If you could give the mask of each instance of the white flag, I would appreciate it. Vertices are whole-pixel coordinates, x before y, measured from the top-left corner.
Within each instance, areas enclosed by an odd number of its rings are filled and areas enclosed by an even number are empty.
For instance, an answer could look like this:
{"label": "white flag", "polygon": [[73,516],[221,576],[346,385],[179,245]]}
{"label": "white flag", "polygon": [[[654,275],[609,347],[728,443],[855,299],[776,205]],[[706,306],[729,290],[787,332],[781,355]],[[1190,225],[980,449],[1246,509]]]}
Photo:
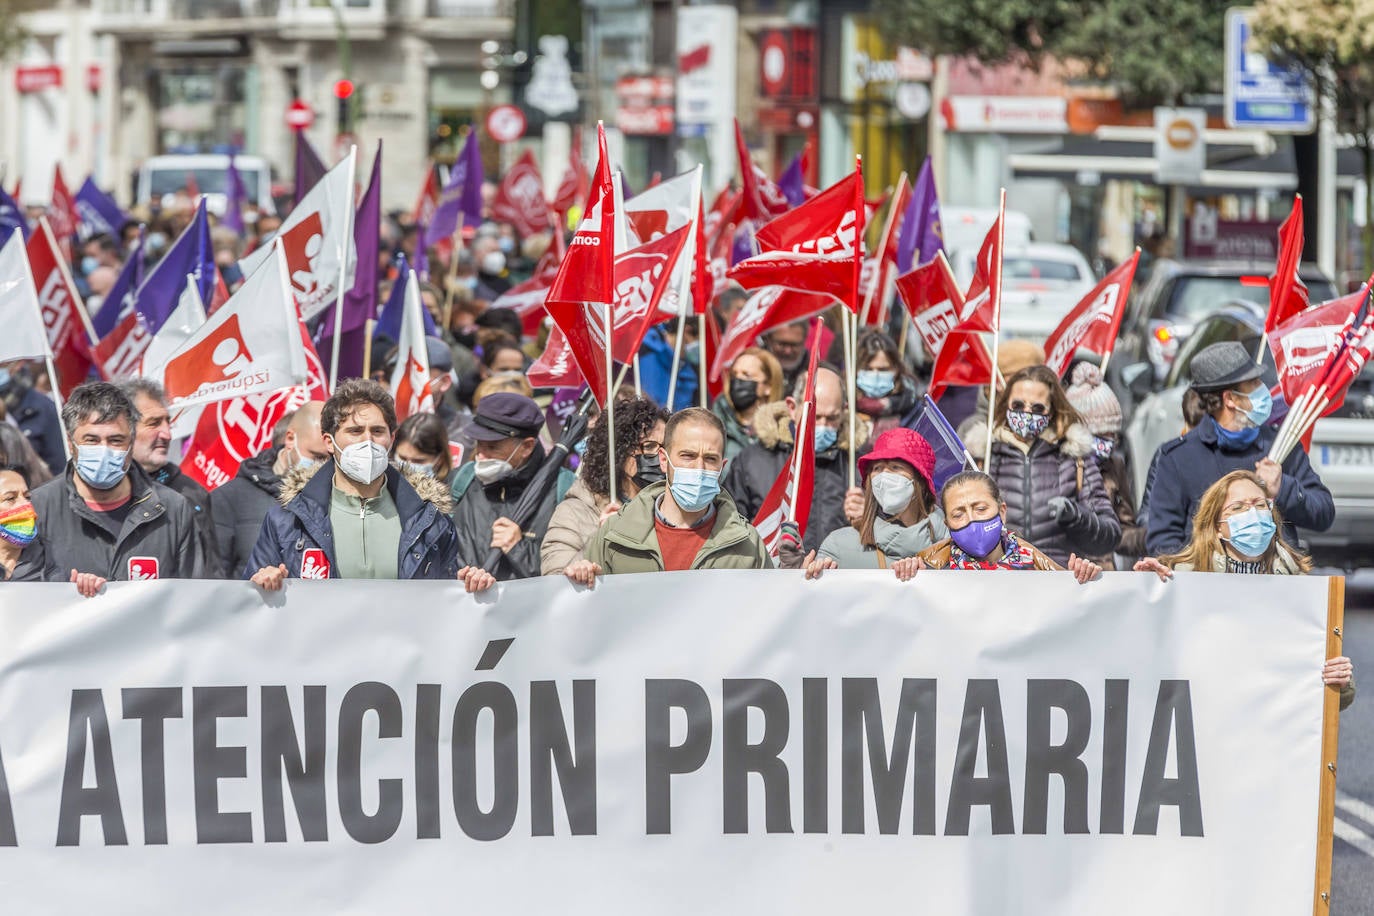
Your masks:
{"label": "white flag", "polygon": [[[352,226],[355,156],[349,155],[332,169],[308,192],[283,223],[276,236],[284,245],[290,284],[303,318],[308,320],[335,303],[340,291],[353,286],[356,255]],[[271,246],[264,246],[244,257],[239,263],[245,276],[252,276],[270,257]]]}
{"label": "white flag", "polygon": [[0,249],[0,327],[5,331],[0,336],[0,362],[17,359],[42,358],[48,353],[48,343],[41,310],[27,258],[25,242],[18,228]]}
{"label": "white flag", "polygon": [[291,387],[305,382],[307,366],[295,308],[286,274],[287,266],[280,240],[268,249],[274,253],[202,326],[161,365],[144,374],[162,380],[172,410]]}
{"label": "white flag", "polygon": [[398,345],[397,360],[391,381],[397,416],[400,421],[413,413],[434,412],[434,406],[423,316],[421,310],[424,306],[420,296],[418,280],[413,268],[408,274]]}
{"label": "white flag", "polygon": [[[631,234],[643,244],[693,223],[698,211],[698,199],[701,192],[702,166],[696,168],[643,191],[625,202],[624,207]],[[694,230],[689,235],[675,266],[670,284],[659,305],[660,311],[677,316],[685,315],[689,311],[696,238]]]}

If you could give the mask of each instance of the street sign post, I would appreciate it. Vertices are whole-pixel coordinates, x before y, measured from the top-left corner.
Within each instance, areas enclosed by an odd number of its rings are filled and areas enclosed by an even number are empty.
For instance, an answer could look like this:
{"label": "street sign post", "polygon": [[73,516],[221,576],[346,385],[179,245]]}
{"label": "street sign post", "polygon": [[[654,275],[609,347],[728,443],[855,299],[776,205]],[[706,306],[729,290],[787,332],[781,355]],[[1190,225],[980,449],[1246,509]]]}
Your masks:
{"label": "street sign post", "polygon": [[1227,9],[1225,20],[1225,123],[1232,129],[1257,129],[1281,133],[1310,133],[1316,125],[1316,104],[1313,90],[1303,69],[1270,61],[1260,50],[1251,46],[1251,20],[1255,10],[1246,6]]}
{"label": "street sign post", "polygon": [[515,105],[505,104],[496,106],[489,111],[485,121],[486,133],[495,141],[502,144],[513,142],[524,135],[527,125],[524,113]]}

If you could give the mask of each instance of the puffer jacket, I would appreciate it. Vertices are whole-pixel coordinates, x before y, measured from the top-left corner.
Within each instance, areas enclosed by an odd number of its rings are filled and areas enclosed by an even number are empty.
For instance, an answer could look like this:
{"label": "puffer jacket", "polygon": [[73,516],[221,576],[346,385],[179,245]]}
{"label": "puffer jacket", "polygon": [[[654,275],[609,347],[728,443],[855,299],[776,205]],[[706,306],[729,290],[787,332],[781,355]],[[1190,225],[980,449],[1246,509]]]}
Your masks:
{"label": "puffer jacket", "polygon": [[[1066,565],[1071,553],[1090,557],[1112,553],[1120,539],[1121,529],[1092,451],[1092,436],[1084,425],[1076,423],[1070,426],[1061,441],[1051,428],[1027,444],[1003,425],[994,430],[990,467],[986,469],[1000,487],[1007,510],[1007,525],[1060,565]],[[972,425],[964,442],[972,455],[984,455],[987,441],[987,425],[981,422]],[[1066,497],[1076,506],[1076,515],[1061,526],[1055,519],[1051,501],[1054,497]]]}
{"label": "puffer jacket", "polygon": [[[332,458],[310,468],[295,468],[284,475],[279,499],[281,504],[272,508],[265,517],[256,544],[241,574],[246,580],[261,568],[285,564],[289,578],[301,578],[307,551],[320,551],[328,566],[328,578],[339,579],[330,516],[330,505],[335,465]],[[454,579],[457,573],[456,536],[449,514],[449,495],[442,483],[424,475],[403,472],[388,466],[385,485],[396,506],[401,525],[401,535],[398,545],[398,579]]]}
{"label": "puffer jacket", "polygon": [[[728,465],[721,481],[722,487],[733,499],[740,513],[747,520],[754,519],[779,475],[785,472],[787,462],[792,453],[794,437],[786,401],[760,405],[754,414],[754,425],[759,441],[744,448]],[[830,533],[848,525],[842,508],[848,487],[848,432],[842,427],[834,447],[816,455],[813,496],[804,542],[805,550],[817,549]]]}
{"label": "puffer jacket", "polygon": [[600,516],[610,502],[609,497],[594,494],[580,477],[572,484],[563,500],[558,503],[549,520],[540,551],[541,575],[561,575],[568,565],[582,557],[583,551],[599,526]]}

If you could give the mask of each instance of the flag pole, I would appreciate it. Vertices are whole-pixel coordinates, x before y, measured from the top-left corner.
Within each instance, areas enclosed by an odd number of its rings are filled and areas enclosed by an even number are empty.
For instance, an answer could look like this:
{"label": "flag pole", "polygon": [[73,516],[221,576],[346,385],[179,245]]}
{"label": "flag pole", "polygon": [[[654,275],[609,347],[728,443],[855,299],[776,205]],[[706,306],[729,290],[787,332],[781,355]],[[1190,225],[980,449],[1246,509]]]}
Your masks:
{"label": "flag pole", "polygon": [[608,386],[614,385],[613,331],[612,304],[604,304],[604,313],[606,364],[606,372],[608,387],[605,415],[607,426],[607,454],[611,457],[608,478],[608,493],[610,503],[617,503],[618,475],[620,470],[615,461],[614,408],[616,389]]}
{"label": "flag pole", "polygon": [[680,310],[678,318],[669,380],[665,408],[671,412],[675,401],[677,377],[680,368],[684,329],[686,317]]}
{"label": "flag pole", "polygon": [[636,397],[639,398],[643,396],[640,372],[640,358],[638,353],[635,353],[632,359],[632,363],[634,372],[634,384]]}
{"label": "flag pole", "polygon": [[857,429],[857,387],[856,380],[858,300],[859,281],[861,276],[864,246],[865,216],[865,204],[862,165],[862,156],[855,156],[857,177],[854,207],[856,223],[853,284],[854,300],[844,308],[844,326],[846,330],[847,395],[850,418],[848,433],[848,484],[851,489],[857,486]]}
{"label": "flag pole", "polygon": [[347,273],[347,261],[348,251],[353,239],[354,202],[353,198],[356,169],[357,149],[355,145],[350,147],[347,185],[348,191],[348,200],[344,215],[344,230],[341,237],[339,288],[336,297],[329,388],[331,392],[336,389],[341,348],[343,309],[346,291],[343,280]]}
{"label": "flag pole", "polygon": [[465,213],[460,209],[456,221],[455,230],[450,239],[450,261],[441,316],[444,326],[443,330],[447,330],[451,320],[452,308],[456,285],[456,279],[460,253],[463,249],[462,238],[462,232],[465,221]]}
{"label": "flag pole", "polygon": [[707,350],[706,314],[703,312],[697,315],[698,323],[698,337],[699,389],[699,404],[704,409],[709,409]]}
{"label": "flag pole", "polygon": [[[41,304],[38,300],[36,286],[29,260],[26,253],[22,260],[29,289],[33,292],[33,301],[37,309],[38,326],[43,329],[42,337],[43,341],[45,368],[49,378],[52,396],[59,418],[63,409],[63,401],[56,371],[50,342],[47,335]],[[70,461],[72,454],[68,435],[63,435],[61,439],[65,457]],[[23,245],[22,230],[16,227],[14,234]],[[61,264],[62,258],[60,254],[54,247],[53,251],[57,261]],[[46,217],[39,217],[43,228],[47,228]],[[50,230],[47,237],[51,241]]]}
{"label": "flag pole", "polygon": [[987,434],[984,455],[983,470],[986,472],[990,465],[991,450],[993,438],[993,422],[996,397],[996,380],[999,373],[998,362],[1000,335],[1000,309],[1002,289],[1002,261],[1004,230],[1005,200],[1006,194],[1004,187],[1000,193],[999,204],[997,258],[995,269],[995,277],[991,278],[992,288],[991,292],[995,294],[993,314],[992,372],[989,383],[989,393],[987,417]]}
{"label": "flag pole", "polygon": [[363,360],[363,374],[364,378],[371,378],[371,365],[374,329],[377,323],[375,319],[367,319],[365,322],[365,334]]}

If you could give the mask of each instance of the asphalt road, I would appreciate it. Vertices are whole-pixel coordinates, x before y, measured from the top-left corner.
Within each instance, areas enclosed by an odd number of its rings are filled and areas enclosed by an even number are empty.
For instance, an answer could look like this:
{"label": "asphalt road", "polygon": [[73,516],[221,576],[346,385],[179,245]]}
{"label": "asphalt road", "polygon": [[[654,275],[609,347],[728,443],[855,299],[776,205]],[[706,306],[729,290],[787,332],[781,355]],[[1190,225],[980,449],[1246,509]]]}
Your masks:
{"label": "asphalt road", "polygon": [[1363,570],[1347,578],[1347,597],[1344,633],[1344,651],[1354,662],[1358,692],[1355,703],[1342,714],[1337,779],[1338,786],[1333,867],[1332,914],[1339,916],[1371,916],[1374,912],[1374,570]]}

